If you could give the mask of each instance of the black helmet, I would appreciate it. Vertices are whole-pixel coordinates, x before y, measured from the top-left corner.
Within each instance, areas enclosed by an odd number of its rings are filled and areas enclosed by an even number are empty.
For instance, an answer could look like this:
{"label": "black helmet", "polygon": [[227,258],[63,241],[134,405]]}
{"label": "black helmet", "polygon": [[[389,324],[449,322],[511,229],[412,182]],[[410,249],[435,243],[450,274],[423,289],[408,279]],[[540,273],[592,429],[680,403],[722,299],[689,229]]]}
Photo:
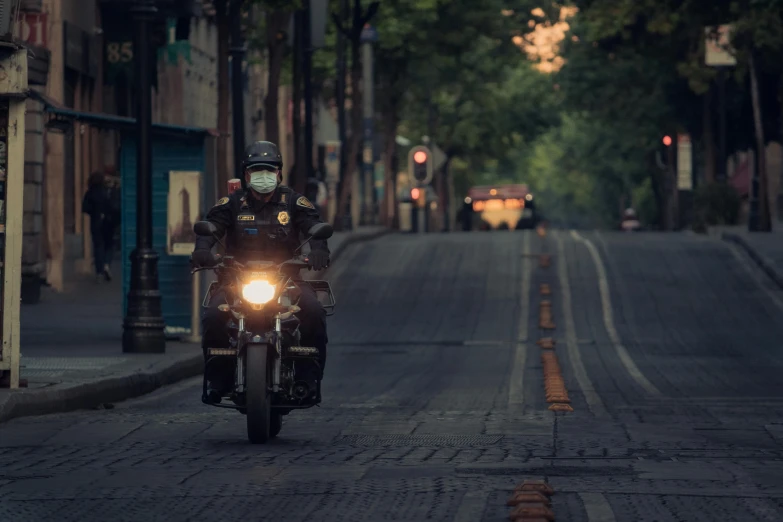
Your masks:
{"label": "black helmet", "polygon": [[255,165],[269,165],[281,170],[283,165],[283,160],[278,148],[274,143],[266,141],[257,141],[248,146],[245,150],[242,165],[243,170]]}

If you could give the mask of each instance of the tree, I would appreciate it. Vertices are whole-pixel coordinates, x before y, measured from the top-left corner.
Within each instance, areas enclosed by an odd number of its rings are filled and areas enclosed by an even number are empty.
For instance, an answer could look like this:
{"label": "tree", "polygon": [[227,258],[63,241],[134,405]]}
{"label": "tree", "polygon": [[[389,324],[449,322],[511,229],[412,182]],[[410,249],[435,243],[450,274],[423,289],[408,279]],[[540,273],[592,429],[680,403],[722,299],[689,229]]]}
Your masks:
{"label": "tree", "polygon": [[276,143],[280,143],[279,114],[278,108],[279,102],[279,91],[286,47],[286,35],[292,16],[291,3],[279,0],[255,0],[265,9],[265,29],[268,75],[267,90],[264,102],[265,134],[267,140]]}
{"label": "tree", "polygon": [[349,143],[347,147],[347,164],[345,172],[341,173],[341,186],[338,197],[337,211],[335,216],[334,229],[340,231],[343,227],[343,216],[349,212],[348,204],[353,182],[353,176],[357,167],[362,135],[362,98],[361,75],[362,70],[360,49],[362,28],[372,19],[378,8],[378,2],[371,3],[367,9],[362,8],[361,0],[354,0],[350,24],[344,26],[338,16],[333,17],[338,30],[342,32],[348,40],[352,58],[350,71],[351,85],[351,101],[352,105]]}

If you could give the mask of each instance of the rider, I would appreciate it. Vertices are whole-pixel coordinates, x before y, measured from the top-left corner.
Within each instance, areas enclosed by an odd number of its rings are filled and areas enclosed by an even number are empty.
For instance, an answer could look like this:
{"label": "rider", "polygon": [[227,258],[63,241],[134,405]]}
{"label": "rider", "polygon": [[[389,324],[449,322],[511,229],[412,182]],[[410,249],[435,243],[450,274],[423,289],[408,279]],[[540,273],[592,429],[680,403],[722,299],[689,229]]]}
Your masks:
{"label": "rider", "polygon": [[[255,260],[282,262],[294,256],[296,248],[301,244],[300,237],[316,224],[323,222],[318,212],[307,198],[282,185],[282,157],[276,144],[259,140],[246,148],[242,163],[247,188],[236,191],[228,197],[222,198],[208,213],[205,219],[217,227],[217,237],[226,236],[226,253],[240,262]],[[326,328],[326,312],[318,300],[314,290],[308,284],[297,284],[301,295],[297,304],[302,309],[297,315],[300,321],[301,345],[317,347],[321,355],[320,369],[315,377],[318,381],[322,380],[326,356],[327,333]],[[227,326],[230,312],[221,312],[217,307],[227,301],[224,291],[217,291],[212,296],[202,318],[203,333],[202,346],[206,363],[208,348],[226,348],[231,345]],[[232,368],[211,365],[207,374],[209,402],[219,402],[221,396],[230,389],[233,379]],[[217,238],[199,236],[192,257],[193,265],[200,267],[214,267],[220,259],[210,251],[217,242]],[[306,259],[312,270],[321,270],[329,266],[330,254],[326,240],[312,240]]]}

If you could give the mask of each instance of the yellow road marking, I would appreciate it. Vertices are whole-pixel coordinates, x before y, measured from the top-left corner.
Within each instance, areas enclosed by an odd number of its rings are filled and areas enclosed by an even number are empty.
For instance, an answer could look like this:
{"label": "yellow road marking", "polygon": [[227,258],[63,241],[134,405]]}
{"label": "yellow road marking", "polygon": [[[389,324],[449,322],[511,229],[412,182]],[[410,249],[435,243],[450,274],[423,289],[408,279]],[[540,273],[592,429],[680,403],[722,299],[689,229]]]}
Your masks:
{"label": "yellow road marking", "polygon": [[549,497],[555,493],[551,486],[543,480],[525,480],[524,482],[516,486],[511,498],[507,501],[507,505],[514,507],[509,516],[509,520],[514,521],[555,521],[554,515]]}

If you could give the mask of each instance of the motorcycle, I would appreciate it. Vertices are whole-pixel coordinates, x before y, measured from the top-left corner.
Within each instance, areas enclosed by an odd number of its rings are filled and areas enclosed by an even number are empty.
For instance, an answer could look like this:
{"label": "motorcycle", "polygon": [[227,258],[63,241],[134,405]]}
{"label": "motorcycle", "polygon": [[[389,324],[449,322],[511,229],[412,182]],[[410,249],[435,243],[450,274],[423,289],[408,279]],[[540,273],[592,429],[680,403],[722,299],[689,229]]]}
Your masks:
{"label": "motorcycle", "polygon": [[[229,256],[223,256],[217,266],[196,268],[191,273],[209,269],[216,271],[217,280],[210,284],[202,305],[206,308],[214,291],[223,290],[226,294],[226,303],[218,306],[218,310],[230,313],[229,331],[231,342],[230,348],[209,348],[205,365],[216,364],[234,367],[233,388],[217,400],[207,396],[206,370],[203,385],[202,402],[212,406],[232,408],[246,415],[247,432],[250,443],[261,444],[278,435],[282,427],[282,417],[294,410],[313,407],[320,402],[320,382],[313,378],[313,368],[319,369],[320,354],[318,348],[300,345],[299,319],[294,315],[301,310],[296,304],[298,288],[294,282],[301,270],[310,266],[300,254],[279,264],[266,261],[253,261],[242,263]],[[296,281],[300,284],[310,284],[327,312],[327,316],[333,315],[336,302],[328,281]],[[296,249],[298,253],[310,240],[325,240],[332,236],[334,230],[328,223],[314,225],[308,232],[308,238]],[[194,232],[200,236],[216,236],[216,226],[206,220],[194,224]],[[225,398],[231,403],[222,403]]]}

